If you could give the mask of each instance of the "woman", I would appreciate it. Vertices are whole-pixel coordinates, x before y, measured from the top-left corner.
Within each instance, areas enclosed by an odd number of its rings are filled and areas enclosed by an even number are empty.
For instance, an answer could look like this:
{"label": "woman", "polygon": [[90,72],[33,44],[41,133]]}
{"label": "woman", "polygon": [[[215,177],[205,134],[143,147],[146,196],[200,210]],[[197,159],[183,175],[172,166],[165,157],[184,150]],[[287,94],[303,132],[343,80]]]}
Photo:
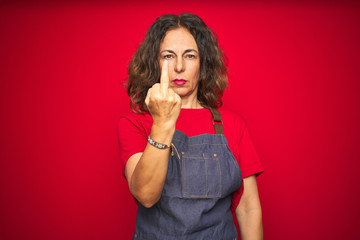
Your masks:
{"label": "woman", "polygon": [[125,175],[131,192],[138,202],[138,209],[136,227],[133,239],[237,239],[237,232],[232,217],[231,209],[235,211],[243,240],[250,239],[262,239],[262,216],[255,175],[263,171],[262,166],[258,159],[244,122],[241,118],[230,112],[216,109],[222,105],[221,96],[227,84],[226,70],[223,60],[223,54],[218,45],[215,35],[200,18],[192,14],[165,15],[157,19],[147,32],[145,39],[134,56],[129,66],[128,91],[134,113],[123,116],[119,122],[119,137],[121,157],[125,167]]}

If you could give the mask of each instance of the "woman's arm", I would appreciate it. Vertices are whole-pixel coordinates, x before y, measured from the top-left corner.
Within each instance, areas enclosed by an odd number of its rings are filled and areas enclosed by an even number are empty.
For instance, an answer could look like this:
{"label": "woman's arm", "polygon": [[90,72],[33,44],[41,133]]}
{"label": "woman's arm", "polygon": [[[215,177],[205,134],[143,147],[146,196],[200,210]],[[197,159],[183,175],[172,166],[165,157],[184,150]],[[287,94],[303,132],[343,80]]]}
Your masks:
{"label": "woman's arm", "polygon": [[241,235],[241,240],[262,240],[263,238],[262,213],[258,191],[255,174],[250,176],[243,179],[244,191],[241,197],[240,202],[235,211],[237,219],[239,224]]}
{"label": "woman's arm", "polygon": [[[143,153],[137,153],[131,156],[127,162],[125,168],[125,175],[128,182],[130,191],[135,198],[145,207],[152,207],[160,198],[167,172],[169,152],[169,148],[163,149],[159,149],[153,146],[148,143]],[[158,130],[153,125],[150,136],[156,141],[170,146],[174,131]]]}
{"label": "woman's arm", "polygon": [[[129,158],[125,166],[125,175],[128,181],[130,190],[134,197],[145,207],[152,207],[160,198],[165,181],[168,166],[169,148],[164,149],[160,149],[148,143],[143,153],[139,153],[135,154]],[[145,103],[153,119],[153,123],[150,135],[152,139],[159,143],[165,144],[170,147],[175,130],[175,125],[181,109],[181,98],[169,87],[168,66],[168,62],[165,60],[161,67],[161,74],[160,83],[156,83],[148,91],[145,101]]]}

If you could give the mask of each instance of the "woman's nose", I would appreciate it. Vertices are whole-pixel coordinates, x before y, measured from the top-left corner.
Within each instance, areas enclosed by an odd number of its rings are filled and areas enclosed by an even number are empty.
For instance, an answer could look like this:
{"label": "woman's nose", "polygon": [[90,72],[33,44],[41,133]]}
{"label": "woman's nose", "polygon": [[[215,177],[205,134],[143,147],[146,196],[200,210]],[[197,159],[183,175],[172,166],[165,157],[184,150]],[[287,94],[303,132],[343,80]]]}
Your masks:
{"label": "woman's nose", "polygon": [[175,71],[178,72],[183,72],[185,69],[184,70],[185,66],[185,65],[182,58],[177,58],[176,60],[175,67]]}

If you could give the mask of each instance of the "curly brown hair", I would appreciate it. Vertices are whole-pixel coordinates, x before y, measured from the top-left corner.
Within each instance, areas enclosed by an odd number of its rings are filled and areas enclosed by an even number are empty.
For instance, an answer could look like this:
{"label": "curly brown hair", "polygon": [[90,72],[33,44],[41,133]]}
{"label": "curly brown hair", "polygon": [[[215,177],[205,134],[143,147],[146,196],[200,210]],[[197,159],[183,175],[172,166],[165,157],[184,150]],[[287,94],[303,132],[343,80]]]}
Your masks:
{"label": "curly brown hair", "polygon": [[191,33],[195,40],[199,50],[200,60],[200,76],[197,97],[201,105],[206,108],[217,108],[222,106],[222,99],[223,93],[228,84],[226,64],[226,56],[218,45],[217,37],[214,31],[208,27],[198,16],[188,13],[184,13],[180,15],[174,15],[168,14],[157,18],[147,32],[144,40],[133,57],[128,67],[127,91],[131,100],[130,105],[133,111],[137,113],[148,112],[145,102],[148,89],[152,87],[155,83],[159,83],[161,72],[158,60],[160,44],[166,35],[167,31],[181,27],[186,28]]}

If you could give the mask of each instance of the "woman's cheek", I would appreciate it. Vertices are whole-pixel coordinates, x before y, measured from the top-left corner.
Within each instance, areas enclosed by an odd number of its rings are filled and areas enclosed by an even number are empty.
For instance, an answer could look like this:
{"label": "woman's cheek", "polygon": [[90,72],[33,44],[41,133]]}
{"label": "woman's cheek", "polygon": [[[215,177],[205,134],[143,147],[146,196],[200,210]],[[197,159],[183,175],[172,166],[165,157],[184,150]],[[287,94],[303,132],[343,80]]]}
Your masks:
{"label": "woman's cheek", "polygon": [[175,62],[173,59],[169,59],[168,62],[169,66],[169,70],[173,69],[174,65],[174,61]]}

